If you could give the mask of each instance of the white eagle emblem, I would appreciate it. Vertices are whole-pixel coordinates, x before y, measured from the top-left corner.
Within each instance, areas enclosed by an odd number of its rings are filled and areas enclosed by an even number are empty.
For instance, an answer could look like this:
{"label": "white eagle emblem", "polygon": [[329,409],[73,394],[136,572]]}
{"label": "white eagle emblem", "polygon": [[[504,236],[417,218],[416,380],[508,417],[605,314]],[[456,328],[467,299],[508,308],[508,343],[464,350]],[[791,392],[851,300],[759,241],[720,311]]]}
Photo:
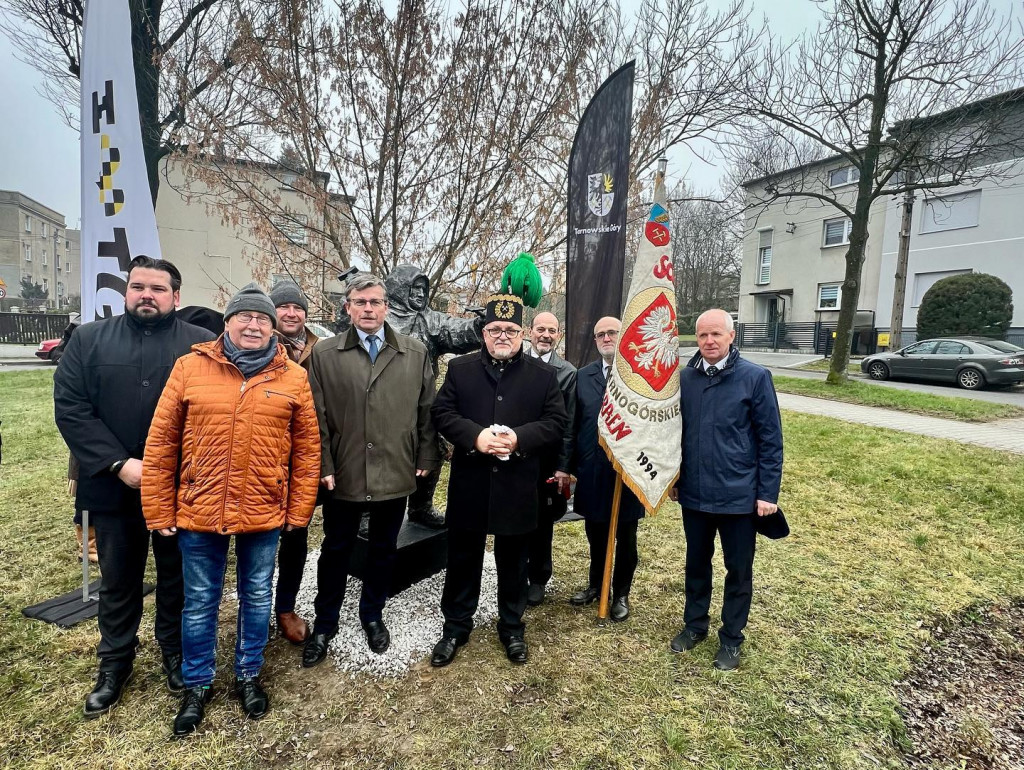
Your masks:
{"label": "white eagle emblem", "polygon": [[635,354],[635,368],[652,371],[655,377],[661,377],[661,367],[670,370],[677,365],[679,343],[671,308],[666,306],[655,306],[641,322],[637,330],[642,339],[639,343],[633,342],[629,343],[629,347]]}

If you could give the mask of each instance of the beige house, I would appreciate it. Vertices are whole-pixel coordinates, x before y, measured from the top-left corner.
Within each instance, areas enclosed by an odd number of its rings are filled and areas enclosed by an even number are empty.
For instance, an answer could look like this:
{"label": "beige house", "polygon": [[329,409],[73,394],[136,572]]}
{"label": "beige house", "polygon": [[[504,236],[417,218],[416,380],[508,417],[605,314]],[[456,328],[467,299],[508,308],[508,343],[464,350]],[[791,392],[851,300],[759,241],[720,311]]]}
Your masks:
{"label": "beige house", "polygon": [[156,216],[163,257],[174,263],[183,272],[182,305],[202,305],[220,310],[237,290],[253,280],[268,289],[281,278],[294,279],[310,297],[310,318],[330,318],[342,287],[336,279],[341,267],[341,254],[348,255],[350,233],[348,200],[327,191],[329,175],[317,172],[313,183],[293,171],[275,164],[258,164],[211,158],[174,158],[162,163]]}
{"label": "beige house", "polygon": [[[5,296],[0,302],[0,309],[9,310],[12,306],[24,309],[58,309],[66,306],[70,298],[80,296],[80,240],[78,231],[66,230],[64,215],[19,192],[0,190],[0,278],[3,282]],[[47,300],[30,302],[21,297],[21,282],[24,277],[48,291]]]}

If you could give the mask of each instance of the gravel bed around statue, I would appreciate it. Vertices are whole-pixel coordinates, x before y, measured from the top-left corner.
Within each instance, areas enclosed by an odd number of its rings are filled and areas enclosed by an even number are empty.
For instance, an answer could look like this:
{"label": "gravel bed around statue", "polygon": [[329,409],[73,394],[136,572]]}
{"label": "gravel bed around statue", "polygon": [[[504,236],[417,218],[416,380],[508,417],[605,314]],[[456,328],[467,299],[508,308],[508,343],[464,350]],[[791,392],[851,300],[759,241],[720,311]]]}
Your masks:
{"label": "gravel bed around statue", "polygon": [[[362,585],[360,579],[349,577],[338,633],[331,643],[329,654],[339,668],[352,674],[362,673],[377,677],[399,677],[404,675],[412,665],[426,658],[441,635],[443,620],[440,604],[445,575],[443,571],[412,586],[389,600],[382,615],[391,635],[390,648],[380,656],[369,650],[358,616],[358,603]],[[493,635],[497,609],[496,591],[497,581],[493,553],[488,550],[485,554],[479,607],[474,619],[477,630]],[[315,615],[313,605],[316,592],[317,549],[309,552],[295,611],[311,623]]]}

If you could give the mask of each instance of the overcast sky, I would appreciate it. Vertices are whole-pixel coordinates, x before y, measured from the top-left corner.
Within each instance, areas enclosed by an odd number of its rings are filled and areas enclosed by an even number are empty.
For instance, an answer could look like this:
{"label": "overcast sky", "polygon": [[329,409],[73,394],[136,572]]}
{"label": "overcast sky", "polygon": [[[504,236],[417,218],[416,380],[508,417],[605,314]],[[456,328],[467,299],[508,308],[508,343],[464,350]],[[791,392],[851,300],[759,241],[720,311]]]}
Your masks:
{"label": "overcast sky", "polygon": [[[15,59],[13,47],[4,35],[0,34],[0,92],[3,96],[4,119],[0,121],[0,188],[19,191],[64,214],[69,228],[78,228],[80,207],[78,134],[63,123],[58,112],[40,93],[41,77],[34,69]],[[752,0],[756,14],[768,16],[773,33],[792,38],[815,23],[820,16],[819,8],[810,0]],[[670,157],[669,182],[682,176],[692,185],[705,191],[714,188],[723,170],[680,152]],[[993,0],[993,5],[1006,14],[1014,0]],[[726,6],[728,0],[707,0],[710,7]],[[636,3],[624,0],[623,7],[628,9]]]}

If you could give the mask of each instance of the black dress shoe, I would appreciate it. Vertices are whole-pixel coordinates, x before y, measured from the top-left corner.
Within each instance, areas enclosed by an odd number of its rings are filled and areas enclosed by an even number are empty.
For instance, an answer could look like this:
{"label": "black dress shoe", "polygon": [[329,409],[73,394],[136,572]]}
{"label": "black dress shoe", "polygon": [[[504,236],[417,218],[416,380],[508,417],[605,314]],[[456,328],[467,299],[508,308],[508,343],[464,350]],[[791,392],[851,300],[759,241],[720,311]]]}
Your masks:
{"label": "black dress shoe", "polygon": [[703,632],[699,633],[684,629],[673,639],[670,645],[672,651],[679,653],[686,652],[691,650],[707,638],[707,632]]}
{"label": "black dress shoe", "polygon": [[527,604],[530,606],[538,606],[544,601],[545,595],[545,586],[542,584],[530,584],[528,589],[527,600]]}
{"label": "black dress shoe", "polygon": [[390,635],[388,630],[383,621],[370,621],[362,625],[366,636],[368,645],[371,651],[377,654],[381,654],[388,649],[390,642]]}
{"label": "black dress shoe", "polygon": [[512,637],[504,641],[504,645],[506,650],[506,655],[509,661],[515,664],[522,664],[527,662],[528,658],[528,645],[522,637]]}
{"label": "black dress shoe", "polygon": [[588,587],[572,595],[569,601],[571,605],[580,606],[589,605],[598,599],[599,591],[596,587]]}
{"label": "black dress shoe", "polygon": [[610,609],[610,617],[613,622],[622,622],[628,619],[630,612],[630,608],[628,599],[628,595],[624,595],[615,599]]}
{"label": "black dress shoe", "polygon": [[326,658],[330,643],[335,634],[315,633],[310,636],[305,645],[302,657],[302,667],[307,668],[311,668],[317,666]]}
{"label": "black dress shoe", "polygon": [[173,723],[173,735],[177,738],[184,737],[194,732],[205,716],[205,706],[210,700],[212,696],[212,691],[210,687],[193,687],[186,690],[181,705]]}
{"label": "black dress shoe", "polygon": [[234,696],[239,699],[244,712],[249,719],[258,720],[265,716],[269,710],[269,698],[256,677],[243,678],[235,677]]}
{"label": "black dress shoe", "polygon": [[716,655],[714,666],[717,670],[728,671],[738,668],[740,660],[740,646],[721,645]]}
{"label": "black dress shoe", "polygon": [[407,516],[409,521],[419,524],[432,529],[444,529],[446,525],[446,518],[432,506],[425,509],[409,510]]}
{"label": "black dress shoe", "polygon": [[455,658],[458,647],[462,646],[466,643],[455,638],[446,636],[441,638],[434,646],[430,663],[431,667],[444,667],[451,663]]}
{"label": "black dress shoe", "polygon": [[129,666],[117,671],[100,671],[97,678],[97,683],[86,699],[84,709],[84,715],[86,719],[93,719],[109,711],[120,699],[125,685],[131,676],[133,667]]}
{"label": "black dress shoe", "polygon": [[163,654],[162,659],[162,670],[166,677],[166,685],[168,690],[173,693],[181,693],[185,688],[182,672],[182,656],[179,652],[178,653]]}

